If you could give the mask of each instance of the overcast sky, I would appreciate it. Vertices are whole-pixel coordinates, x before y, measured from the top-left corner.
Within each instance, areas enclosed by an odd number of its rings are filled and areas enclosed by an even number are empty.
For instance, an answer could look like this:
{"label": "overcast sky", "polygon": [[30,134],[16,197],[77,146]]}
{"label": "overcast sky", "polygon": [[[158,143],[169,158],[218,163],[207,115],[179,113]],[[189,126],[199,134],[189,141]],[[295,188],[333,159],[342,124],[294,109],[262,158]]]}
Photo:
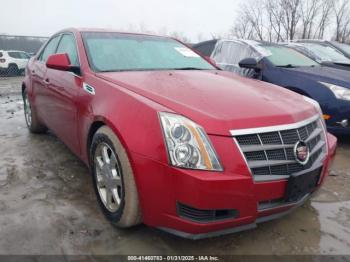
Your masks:
{"label": "overcast sky", "polygon": [[164,34],[175,31],[180,32],[191,38],[192,41],[196,41],[201,34],[201,41],[210,38],[212,33],[219,34],[223,34],[227,33],[233,24],[238,6],[244,0],[126,0],[9,0],[2,0],[1,4],[0,27],[0,33],[23,35],[48,36],[59,30],[68,27],[86,27],[113,28],[125,30],[134,30],[144,29]]}

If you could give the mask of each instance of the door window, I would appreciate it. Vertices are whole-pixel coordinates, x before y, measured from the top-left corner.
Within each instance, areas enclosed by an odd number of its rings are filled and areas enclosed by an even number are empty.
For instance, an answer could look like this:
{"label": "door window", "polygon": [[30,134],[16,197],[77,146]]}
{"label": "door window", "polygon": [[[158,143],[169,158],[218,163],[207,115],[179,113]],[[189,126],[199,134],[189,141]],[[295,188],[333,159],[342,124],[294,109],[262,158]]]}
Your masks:
{"label": "door window", "polygon": [[55,36],[57,37],[52,38],[41,53],[39,59],[41,61],[46,62],[48,57],[53,54],[55,54],[55,52],[57,47],[58,41],[59,43],[60,36]]}
{"label": "door window", "polygon": [[242,59],[247,58],[254,58],[258,59],[259,55],[252,47],[247,44],[233,41],[221,41],[217,46],[212,56],[216,62],[218,66],[224,70],[234,72],[244,76],[255,77],[254,70],[242,68],[239,67],[239,63]]}
{"label": "door window", "polygon": [[79,62],[78,57],[76,45],[74,36],[71,34],[64,34],[61,39],[58,47],[56,53],[67,53],[70,60],[72,66],[79,66]]}

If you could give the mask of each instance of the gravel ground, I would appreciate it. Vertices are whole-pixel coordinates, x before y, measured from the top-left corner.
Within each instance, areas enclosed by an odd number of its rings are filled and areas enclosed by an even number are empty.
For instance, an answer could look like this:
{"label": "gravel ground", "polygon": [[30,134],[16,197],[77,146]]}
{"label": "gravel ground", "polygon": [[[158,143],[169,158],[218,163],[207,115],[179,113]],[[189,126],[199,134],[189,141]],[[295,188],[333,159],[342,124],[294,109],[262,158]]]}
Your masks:
{"label": "gravel ground", "polygon": [[1,78],[0,83],[0,234],[0,254],[143,254],[160,255],[177,254],[210,254],[215,255],[254,254],[293,254],[306,255],[313,254],[350,255],[350,138],[340,138],[337,154],[331,172],[323,187],[304,205],[291,214],[281,219],[262,224],[256,229],[231,235],[206,240],[194,241],[179,238],[142,225],[129,230],[116,229],[105,220],[97,205],[91,181],[87,169],[56,137],[49,133],[45,135],[31,135],[26,128],[23,113],[23,105],[20,94],[21,78]]}

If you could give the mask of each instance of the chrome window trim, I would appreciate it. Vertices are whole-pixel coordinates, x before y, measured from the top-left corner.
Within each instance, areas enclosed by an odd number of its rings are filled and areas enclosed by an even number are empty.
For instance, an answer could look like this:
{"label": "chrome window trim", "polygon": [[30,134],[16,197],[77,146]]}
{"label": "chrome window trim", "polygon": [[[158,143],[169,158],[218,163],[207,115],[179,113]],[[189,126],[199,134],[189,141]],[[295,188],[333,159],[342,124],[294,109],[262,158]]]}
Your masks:
{"label": "chrome window trim", "polygon": [[282,131],[292,129],[296,129],[308,124],[320,118],[318,114],[311,117],[302,121],[289,124],[281,125],[270,126],[254,128],[230,130],[231,135],[233,136],[246,135],[251,134],[273,132],[278,131]]}

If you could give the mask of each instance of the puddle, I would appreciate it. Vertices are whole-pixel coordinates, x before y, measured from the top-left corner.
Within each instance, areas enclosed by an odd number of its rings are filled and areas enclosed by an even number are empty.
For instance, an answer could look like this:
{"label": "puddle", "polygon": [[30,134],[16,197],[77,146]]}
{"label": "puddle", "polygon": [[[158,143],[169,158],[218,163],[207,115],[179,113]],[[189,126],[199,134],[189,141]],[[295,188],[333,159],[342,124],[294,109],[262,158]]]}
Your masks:
{"label": "puddle", "polygon": [[320,224],[321,236],[319,245],[321,254],[329,254],[346,255],[350,254],[350,201],[345,201],[343,202],[336,202],[330,203],[318,202],[314,202],[310,205],[315,208],[318,213],[318,219]]}

